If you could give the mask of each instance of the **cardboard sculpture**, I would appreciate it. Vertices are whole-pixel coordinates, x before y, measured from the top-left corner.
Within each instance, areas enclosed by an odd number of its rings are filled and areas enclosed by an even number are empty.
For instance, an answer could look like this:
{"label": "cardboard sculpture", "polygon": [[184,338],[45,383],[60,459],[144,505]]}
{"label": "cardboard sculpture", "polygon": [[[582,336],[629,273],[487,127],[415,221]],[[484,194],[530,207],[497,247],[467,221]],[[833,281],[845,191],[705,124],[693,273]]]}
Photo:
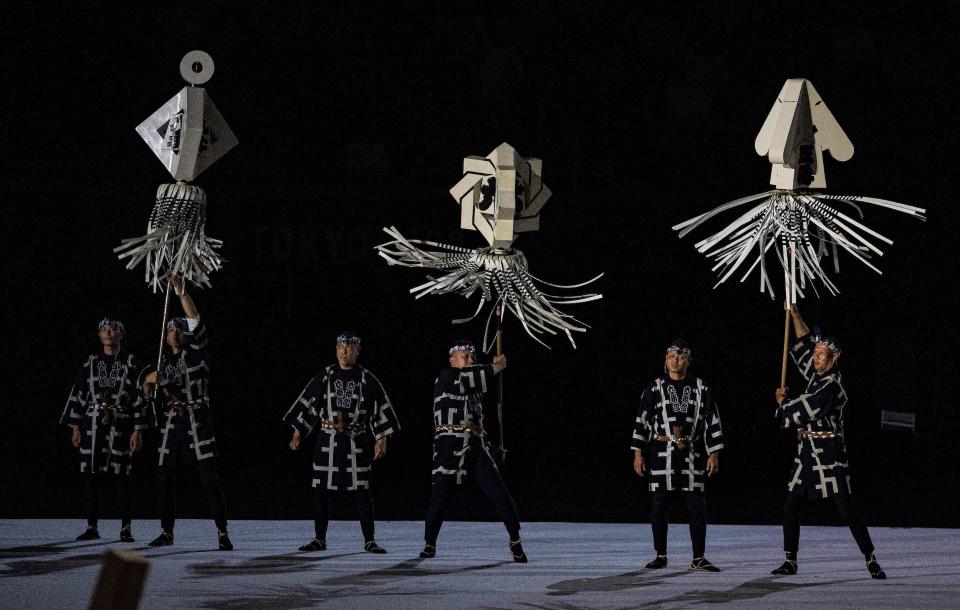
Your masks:
{"label": "cardboard sculpture", "polygon": [[383,228],[394,240],[377,246],[378,253],[391,265],[437,269],[445,273],[409,290],[418,298],[428,294],[456,293],[468,298],[479,292],[480,300],[473,316],[452,321],[463,324],[478,317],[486,304],[491,304],[485,328],[484,349],[490,349],[489,330],[494,316],[501,322],[506,310],[515,315],[532,338],[546,346],[538,335],[564,333],[575,348],[572,332],[585,332],[587,325],[558,309],[559,305],[581,303],[602,298],[601,294],[559,295],[543,293],[540,286],[562,289],[581,288],[599,279],[603,274],[580,284],[566,286],[547,283],[531,274],[526,256],[512,245],[520,233],[539,230],[539,213],[552,194],[542,181],[542,162],[538,159],[526,159],[506,142],[484,157],[472,156],[464,158],[464,175],[450,192],[460,207],[460,228],[481,232],[489,247],[471,249],[428,241],[405,239],[395,227]]}
{"label": "cardboard sculpture", "polygon": [[[732,277],[753,254],[752,262],[740,279],[744,280],[759,266],[760,290],[776,297],[766,264],[768,251],[773,250],[782,268],[788,305],[795,302],[808,286],[818,295],[815,283],[820,282],[828,292],[835,295],[840,291],[820,264],[825,256],[832,256],[834,272],[839,272],[838,250],[843,250],[879,274],[880,270],[869,261],[871,254],[881,256],[882,252],[871,239],[889,245],[891,240],[862,224],[863,214],[859,204],[869,204],[894,210],[924,220],[925,209],[873,197],[830,195],[810,189],[825,188],[824,151],[839,162],[852,158],[853,146],[810,82],[804,79],[790,79],[785,83],[754,144],[757,153],[768,158],[772,166],[771,183],[776,189],[735,200],[674,226],[681,238],[722,212],[750,204],[749,209],[720,231],[697,243],[696,249],[717,262],[713,268],[721,274],[717,286]],[[851,211],[847,214],[840,208],[841,204]]]}
{"label": "cardboard sculpture", "polygon": [[[863,213],[858,203],[887,208],[925,221],[925,209],[873,197],[832,195],[812,190],[825,187],[824,151],[837,161],[846,161],[853,156],[853,146],[811,83],[804,79],[788,79],[755,140],[755,150],[771,162],[771,183],[776,189],[729,202],[673,227],[683,237],[718,214],[743,205],[750,205],[749,209],[720,231],[696,244],[697,250],[717,262],[712,269],[721,275],[715,287],[731,278],[752,255],[754,260],[741,277],[741,283],[759,266],[760,291],[776,296],[766,265],[768,250],[774,250],[783,273],[787,310],[785,319],[781,387],[785,386],[790,315],[789,308],[808,287],[818,296],[817,281],[830,293],[836,295],[839,291],[822,266],[820,261],[827,256],[833,257],[833,271],[839,272],[839,249],[843,250],[880,275],[880,270],[869,261],[872,255],[883,256],[881,251],[871,239],[889,245],[891,240],[861,223]],[[851,210],[850,215],[841,210],[840,204]]]}
{"label": "cardboard sculpture", "polygon": [[176,274],[199,286],[210,286],[209,274],[221,267],[223,260],[218,251],[223,242],[205,235],[206,195],[202,188],[187,184],[237,144],[236,138],[201,85],[213,76],[214,64],[209,55],[201,51],[192,51],[181,60],[180,71],[187,85],[136,128],[137,132],[167,169],[177,183],[160,185],[148,222],[146,234],[140,237],[125,239],[115,250],[121,259],[129,258],[126,268],[131,269],[145,261],[145,278],[155,291],[160,287],[162,279],[171,274]]}

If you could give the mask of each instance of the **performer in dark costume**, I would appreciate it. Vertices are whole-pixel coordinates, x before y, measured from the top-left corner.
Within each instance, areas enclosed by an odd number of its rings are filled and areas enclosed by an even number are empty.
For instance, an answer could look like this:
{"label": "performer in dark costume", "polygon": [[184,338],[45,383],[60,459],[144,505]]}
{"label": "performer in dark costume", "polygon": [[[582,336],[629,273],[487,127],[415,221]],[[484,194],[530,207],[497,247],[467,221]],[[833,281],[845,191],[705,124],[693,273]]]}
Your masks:
{"label": "performer in dark costume", "polygon": [[[171,276],[186,318],[176,317],[168,321],[166,339],[169,350],[165,350],[162,358],[159,385],[154,404],[161,435],[159,454],[158,480],[162,533],[149,545],[164,546],[173,544],[175,519],[175,485],[178,472],[184,465],[196,464],[207,501],[218,530],[218,543],[220,550],[233,550],[233,545],[228,535],[225,502],[219,479],[216,460],[216,441],[208,389],[210,365],[207,328],[180,277]],[[145,392],[150,393],[159,379],[155,371],[146,375]]]}
{"label": "performer in dark costume", "polygon": [[786,388],[776,390],[776,415],[784,429],[795,429],[797,438],[797,456],[787,484],[787,494],[784,509],[784,549],[786,557],[784,563],[771,573],[779,575],[794,575],[798,571],[797,555],[799,544],[799,506],[804,500],[832,498],[842,518],[848,525],[864,557],[872,579],[886,579],[885,575],[874,555],[874,547],[867,528],[854,503],[850,483],[849,467],[844,438],[845,410],[848,398],[837,362],[842,350],[833,338],[821,336],[818,330],[812,335],[796,307],[790,309],[797,341],[791,348],[791,354],[807,384],[806,391],[795,399],[786,399]]}
{"label": "performer in dark costume", "polygon": [[331,492],[344,492],[355,496],[366,552],[381,554],[387,552],[377,544],[374,537],[374,504],[370,489],[372,462],[386,455],[388,437],[400,430],[398,419],[386,393],[374,374],[357,363],[362,340],[355,332],[345,331],[336,337],[337,364],[326,367],[310,381],[284,417],[284,421],[294,429],[289,445],[292,450],[298,450],[302,439],[319,426],[314,449],[313,472],[315,538],[299,548],[303,551],[320,551],[326,549],[326,534],[329,518]]}
{"label": "performer in dark costume", "polygon": [[718,471],[718,452],[725,447],[718,410],[709,385],[704,380],[686,373],[692,361],[692,350],[685,341],[677,339],[667,349],[665,359],[665,376],[655,380],[644,389],[633,433],[634,469],[641,478],[649,471],[649,488],[652,498],[651,522],[657,557],[645,566],[650,569],[664,568],[667,564],[667,537],[670,496],[675,492],[681,492],[686,502],[693,553],[690,569],[715,572],[721,571],[704,557],[706,532],[705,499],[705,473],[712,478]]}
{"label": "performer in dark costume", "polygon": [[435,422],[431,495],[425,522],[425,547],[419,556],[424,559],[435,557],[438,533],[442,525],[444,512],[448,505],[455,487],[463,483],[467,477],[475,480],[481,491],[493,501],[509,535],[509,547],[514,561],[521,563],[528,562],[520,540],[520,524],[515,504],[490,453],[490,447],[483,426],[483,412],[482,395],[492,388],[494,377],[506,368],[506,356],[494,356],[492,364],[475,365],[475,346],[471,340],[461,340],[449,347],[449,368],[441,371],[435,382],[433,407]]}
{"label": "performer in dark costume", "polygon": [[72,428],[72,444],[80,453],[80,472],[84,474],[84,494],[88,527],[76,540],[99,540],[98,522],[101,490],[109,481],[115,486],[120,507],[121,519],[120,541],[133,542],[131,527],[133,506],[132,469],[131,456],[142,447],[141,431],[149,427],[149,418],[139,388],[139,378],[144,369],[142,361],[122,348],[124,325],[114,318],[108,317],[99,322],[98,333],[103,348],[98,352],[90,355],[80,367],[59,422]]}

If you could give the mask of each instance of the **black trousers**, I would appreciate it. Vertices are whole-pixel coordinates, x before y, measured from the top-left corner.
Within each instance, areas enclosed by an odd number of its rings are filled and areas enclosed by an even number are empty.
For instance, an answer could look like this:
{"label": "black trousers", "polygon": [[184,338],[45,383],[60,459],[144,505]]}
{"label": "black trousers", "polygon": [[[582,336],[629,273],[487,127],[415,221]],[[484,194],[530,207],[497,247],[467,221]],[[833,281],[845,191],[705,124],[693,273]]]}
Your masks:
{"label": "black trousers", "polygon": [[[226,531],[227,525],[225,501],[219,479],[216,462],[216,458],[208,458],[196,462],[202,488],[206,497],[208,507],[219,530]],[[166,464],[158,467],[159,498],[161,521],[161,526],[163,530],[172,534],[175,522],[176,504],[175,490],[177,475],[183,465],[171,464]]]}
{"label": "black trousers", "polygon": [[374,541],[374,506],[372,494],[369,489],[362,489],[341,492],[328,490],[323,486],[315,486],[314,491],[314,514],[315,536],[317,540],[325,540],[329,519],[330,506],[333,494],[348,494],[354,497],[361,527],[365,542]]}
{"label": "black trousers", "polygon": [[133,492],[132,477],[128,475],[115,475],[102,472],[83,474],[84,480],[83,490],[88,526],[97,527],[104,488],[113,487],[116,497],[123,528],[131,524],[132,519],[133,505]]}
{"label": "black trousers", "polygon": [[705,497],[704,492],[677,491],[673,492],[663,491],[652,492],[651,521],[655,550],[658,555],[667,555],[668,518],[671,494],[678,493],[684,496],[687,508],[690,535],[692,544],[693,558],[704,557],[706,532]]}
{"label": "black trousers", "polygon": [[[511,540],[518,540],[520,536],[520,524],[516,506],[496,466],[488,452],[477,444],[470,448],[465,464],[467,477],[475,481],[484,495],[492,500],[507,530]],[[435,545],[443,520],[444,513],[452,497],[456,482],[455,476],[434,476],[425,524],[425,540],[427,544]]]}
{"label": "black trousers", "polygon": [[[860,550],[864,555],[868,555],[875,550],[866,525],[858,511],[851,496],[847,494],[833,496],[834,503],[841,517],[847,524]],[[799,506],[805,501],[805,497],[788,492],[784,507],[784,522],[783,527],[785,552],[797,553],[799,545],[800,528],[799,519]]]}

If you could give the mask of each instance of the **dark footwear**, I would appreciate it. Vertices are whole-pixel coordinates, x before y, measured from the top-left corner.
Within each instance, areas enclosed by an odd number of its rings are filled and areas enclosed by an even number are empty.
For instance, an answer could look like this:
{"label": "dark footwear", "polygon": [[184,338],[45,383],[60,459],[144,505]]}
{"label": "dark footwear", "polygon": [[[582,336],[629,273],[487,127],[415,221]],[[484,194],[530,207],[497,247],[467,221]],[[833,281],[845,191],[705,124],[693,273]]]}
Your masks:
{"label": "dark footwear", "polygon": [[81,534],[74,539],[78,541],[83,541],[100,539],[98,528],[95,526],[88,526],[86,530]]}
{"label": "dark footwear", "polygon": [[132,535],[131,527],[132,526],[128,525],[121,528],[120,533],[120,542],[136,542]]}
{"label": "dark footwear", "polygon": [[689,569],[697,571],[720,572],[721,570],[710,562],[704,557],[693,558]]}
{"label": "dark footwear", "polygon": [[872,578],[881,580],[886,579],[886,575],[877,561],[873,553],[871,553],[866,558],[866,565]]}
{"label": "dark footwear", "polygon": [[798,564],[796,560],[786,559],[782,565],[776,569],[770,572],[775,575],[793,575],[797,574],[798,568]]}
{"label": "dark footwear", "polygon": [[436,549],[435,545],[426,544],[422,552],[420,552],[419,557],[422,559],[434,558],[436,555]]}
{"label": "dark footwear", "polygon": [[655,559],[644,566],[648,569],[661,569],[666,567],[668,563],[667,556],[658,554]]}
{"label": "dark footwear", "polygon": [[363,549],[367,552],[375,554],[386,554],[386,551],[378,545],[374,540],[369,540],[371,541],[366,542]]}
{"label": "dark footwear", "polygon": [[524,552],[520,538],[515,541],[509,541],[509,548],[512,555],[514,561],[518,563],[527,563],[528,561],[527,557]]}
{"label": "dark footwear", "polygon": [[233,545],[226,531],[218,531],[218,542],[219,550],[228,551],[233,550]]}
{"label": "dark footwear", "polygon": [[326,544],[325,540],[321,540],[316,538],[311,541],[299,547],[299,551],[322,551],[326,550]]}
{"label": "dark footwear", "polygon": [[155,539],[147,545],[155,547],[169,546],[173,544],[174,540],[173,534],[165,531],[162,531],[160,535]]}

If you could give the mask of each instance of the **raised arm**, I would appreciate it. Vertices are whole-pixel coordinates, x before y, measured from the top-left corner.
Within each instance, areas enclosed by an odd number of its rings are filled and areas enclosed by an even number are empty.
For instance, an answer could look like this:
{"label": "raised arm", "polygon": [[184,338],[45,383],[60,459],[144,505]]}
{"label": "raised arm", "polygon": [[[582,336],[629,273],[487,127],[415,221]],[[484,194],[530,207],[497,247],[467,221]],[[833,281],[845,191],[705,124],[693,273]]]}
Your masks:
{"label": "raised arm", "polygon": [[191,297],[186,290],[186,286],[182,279],[176,275],[172,275],[170,279],[173,283],[174,290],[179,297],[185,316],[189,319],[194,320],[199,319],[199,313]]}
{"label": "raised arm", "polygon": [[809,334],[809,329],[802,318],[795,304],[792,304],[790,308],[791,317],[793,322],[793,326],[796,337],[799,339]]}
{"label": "raised arm", "polygon": [[[815,372],[812,360],[813,348],[810,331],[795,304],[789,307],[795,333],[797,338],[790,348],[790,354],[803,378],[809,381]],[[788,395],[788,388],[777,388],[776,393],[776,401],[781,405]]]}

